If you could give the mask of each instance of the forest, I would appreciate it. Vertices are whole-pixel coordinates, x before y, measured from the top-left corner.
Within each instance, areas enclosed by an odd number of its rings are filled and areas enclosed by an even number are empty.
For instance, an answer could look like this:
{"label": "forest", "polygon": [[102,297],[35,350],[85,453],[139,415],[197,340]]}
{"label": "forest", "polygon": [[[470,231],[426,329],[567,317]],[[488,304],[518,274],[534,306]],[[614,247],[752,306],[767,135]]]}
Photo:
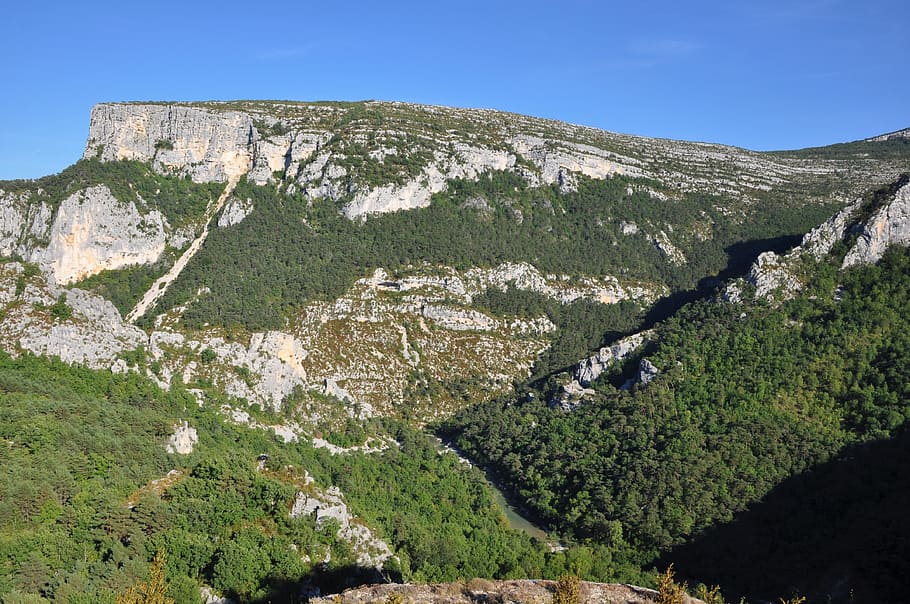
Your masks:
{"label": "forest", "polygon": [[[780,305],[759,300],[743,305],[707,300],[691,303],[659,326],[655,344],[641,353],[661,371],[654,381],[622,391],[616,387],[626,376],[607,373],[594,386],[597,395],[572,413],[549,407],[546,401],[556,385],[553,379],[532,397],[526,391],[465,410],[439,428],[470,456],[489,466],[535,516],[580,540],[608,544],[646,568],[657,561],[671,562],[671,549],[730,522],[786,480],[804,474],[863,443],[886,442],[900,434],[910,417],[910,324],[906,312],[910,299],[910,251],[895,247],[879,264],[837,272],[838,259],[819,265],[805,293]],[[866,602],[882,595],[883,586],[864,584]],[[887,564],[907,570],[906,558],[889,558]],[[813,522],[830,521],[836,511],[827,511]],[[710,572],[702,564],[689,564],[701,573]],[[759,590],[758,580],[742,589]],[[818,579],[807,572],[805,583]]]}
{"label": "forest", "polygon": [[[326,437],[337,442],[379,435],[395,443],[383,452],[333,455],[305,440],[287,444],[273,433],[227,422],[219,411],[220,405],[234,402],[211,390],[202,406],[178,382],[167,392],[137,374],[118,375],[26,355],[14,359],[0,352],[0,590],[4,602],[110,602],[145,579],[155,554],[163,551],[168,594],[178,602],[198,602],[200,585],[208,585],[240,602],[298,602],[313,586],[329,592],[357,583],[393,580],[438,582],[477,577],[500,578],[557,577],[573,571],[591,579],[621,576],[647,584],[654,579],[582,545],[555,552],[540,542],[509,528],[480,471],[441,451],[433,437],[392,420],[378,420]],[[336,535],[337,524],[318,528],[312,515],[294,519],[288,514],[297,491],[307,490],[306,475],[324,487],[339,485],[350,509],[397,553],[380,572],[358,566],[350,544]],[[189,455],[167,454],[164,444],[176,425],[185,420],[198,430],[199,442]]]}

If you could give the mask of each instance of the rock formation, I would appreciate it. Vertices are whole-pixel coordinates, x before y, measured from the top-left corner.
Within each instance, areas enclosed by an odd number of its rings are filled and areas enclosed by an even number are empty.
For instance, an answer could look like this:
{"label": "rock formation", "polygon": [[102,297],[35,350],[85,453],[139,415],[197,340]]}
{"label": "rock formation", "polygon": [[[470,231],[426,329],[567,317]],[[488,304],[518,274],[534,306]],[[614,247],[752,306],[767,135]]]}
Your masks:
{"label": "rock formation", "polygon": [[[804,258],[817,262],[827,256],[834,248],[837,243],[849,238],[852,233],[858,235],[843,259],[842,269],[858,264],[877,263],[890,245],[910,246],[910,183],[905,179],[901,179],[893,196],[881,202],[868,217],[858,217],[864,205],[864,198],[857,199],[804,236],[800,245],[783,255],[767,252],[760,254],[745,280],[755,286],[755,296],[767,299],[788,299],[802,289],[801,264]],[[742,291],[742,284],[734,282],[727,286],[725,297],[732,301],[738,300]]]}
{"label": "rock formation", "polygon": [[[482,579],[475,579],[465,582],[424,585],[395,584],[375,585],[348,590],[340,594],[310,599],[311,604],[375,604],[397,601],[419,604],[473,604],[477,602],[498,602],[510,604],[553,601],[557,586],[556,581],[536,580],[519,580],[493,581]],[[657,591],[631,585],[594,583],[582,581],[579,585],[579,601],[592,603],[647,604],[661,601]],[[686,595],[682,604],[705,604],[700,600]]]}
{"label": "rock formation", "polygon": [[322,491],[309,483],[306,490],[298,492],[290,512],[291,519],[314,515],[317,531],[331,521],[337,522],[337,537],[350,543],[356,555],[357,565],[363,568],[371,568],[381,571],[386,560],[394,556],[388,544],[373,535],[371,530],[363,524],[351,513],[343,499],[341,492],[336,486]]}
{"label": "rock formation", "polygon": [[843,263],[844,268],[858,264],[878,262],[890,245],[900,245],[905,246],[910,244],[910,182],[899,188],[895,195],[894,199],[881,207],[860,226],[858,238],[852,249],[846,254]]}

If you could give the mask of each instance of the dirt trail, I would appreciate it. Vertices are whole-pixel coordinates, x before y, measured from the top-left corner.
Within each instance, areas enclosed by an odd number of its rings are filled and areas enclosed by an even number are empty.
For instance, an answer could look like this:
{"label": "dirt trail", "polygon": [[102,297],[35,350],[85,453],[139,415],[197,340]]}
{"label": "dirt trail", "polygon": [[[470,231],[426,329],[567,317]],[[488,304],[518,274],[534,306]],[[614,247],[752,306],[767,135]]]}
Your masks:
{"label": "dirt trail", "polygon": [[230,178],[223,192],[215,202],[209,205],[205,213],[204,226],[201,234],[189,246],[166,274],[156,280],[126,317],[126,322],[133,323],[144,315],[164,294],[169,286],[180,274],[184,268],[199,250],[207,237],[209,232],[209,226],[214,216],[223,206],[225,202],[234,189],[239,179],[239,175]]}

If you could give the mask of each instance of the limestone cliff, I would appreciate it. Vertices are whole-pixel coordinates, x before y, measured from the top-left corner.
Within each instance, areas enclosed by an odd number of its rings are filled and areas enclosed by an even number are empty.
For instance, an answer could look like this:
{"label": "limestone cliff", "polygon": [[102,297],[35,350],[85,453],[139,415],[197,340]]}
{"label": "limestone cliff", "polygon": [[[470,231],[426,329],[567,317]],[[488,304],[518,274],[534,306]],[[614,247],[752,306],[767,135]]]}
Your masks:
{"label": "limestone cliff", "polygon": [[147,338],[144,332],[123,323],[118,312],[111,303],[100,297],[78,289],[65,290],[48,283],[41,275],[30,275],[20,263],[0,264],[0,346],[12,355],[24,350],[36,354],[59,356],[64,362],[84,364],[96,368],[112,368],[123,351],[133,350],[144,344]]}
{"label": "limestone cliff", "polygon": [[106,186],[100,185],[77,192],[64,200],[58,209],[49,234],[49,243],[46,249],[33,251],[31,259],[47,266],[57,283],[68,284],[102,271],[155,262],[164,250],[166,241],[164,217],[155,209],[142,216],[133,202],[119,202]]}
{"label": "limestone cliff", "polygon": [[[84,156],[105,160],[133,159],[152,163],[161,172],[189,175],[195,182],[222,181],[245,174],[255,183],[282,182],[288,191],[303,190],[309,197],[325,197],[342,201],[344,214],[351,218],[427,206],[433,194],[445,190],[452,178],[472,179],[489,170],[513,171],[533,185],[556,183],[564,190],[574,189],[577,175],[601,180],[616,174],[655,179],[684,191],[717,192],[748,200],[783,182],[810,178],[838,169],[836,162],[806,162],[764,155],[730,147],[620,135],[568,124],[493,111],[375,102],[351,104],[236,101],[223,103],[101,104],[93,108],[89,136]],[[655,231],[655,242],[674,263],[683,262],[665,232]]]}
{"label": "limestone cliff", "polygon": [[221,181],[248,172],[252,166],[253,130],[252,118],[247,114],[236,112],[215,112],[184,105],[152,104],[98,104],[92,110],[89,134],[84,157],[97,157],[106,161],[127,159],[152,162],[161,171],[171,170],[189,174],[196,182]]}
{"label": "limestone cliff", "polygon": [[853,247],[846,255],[843,262],[843,267],[866,263],[874,263],[880,260],[887,248],[892,245],[910,245],[910,183],[906,183],[899,188],[891,201],[876,210],[858,229],[859,235]]}
{"label": "limestone cliff", "polygon": [[[858,198],[825,222],[805,235],[800,245],[783,255],[767,252],[760,254],[744,281],[755,287],[755,296],[767,299],[786,299],[792,297],[803,288],[802,277],[804,261],[817,262],[824,258],[842,241],[852,242],[842,262],[842,268],[878,262],[889,246],[895,245],[910,246],[910,183],[905,175],[896,182],[892,193],[874,203],[873,207],[869,209],[870,199]],[[735,301],[741,298],[744,283],[740,281],[729,284],[726,289],[725,298]]]}
{"label": "limestone cliff", "polygon": [[58,284],[69,284],[103,271],[156,262],[165,249],[169,231],[169,226],[161,213],[155,209],[141,211],[133,201],[119,201],[106,185],[96,185],[78,190],[64,198],[54,211],[45,200],[29,203],[32,194],[28,191],[18,194],[0,192],[0,254],[7,256],[17,255],[26,260],[40,264]]}

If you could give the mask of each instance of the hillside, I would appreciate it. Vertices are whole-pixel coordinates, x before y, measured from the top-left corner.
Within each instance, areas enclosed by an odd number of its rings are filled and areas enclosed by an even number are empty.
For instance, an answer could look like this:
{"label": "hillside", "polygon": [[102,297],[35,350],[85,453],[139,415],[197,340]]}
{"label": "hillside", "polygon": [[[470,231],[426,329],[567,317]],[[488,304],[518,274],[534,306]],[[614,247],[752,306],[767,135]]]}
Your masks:
{"label": "hillside", "polygon": [[[59,285],[91,290],[111,300],[126,319],[152,334],[144,348],[161,369],[148,374],[165,384],[176,374],[186,382],[205,379],[233,394],[276,409],[297,388],[309,406],[320,405],[316,393],[345,399],[371,413],[429,420],[465,406],[467,400],[509,390],[513,381],[549,376],[613,337],[637,330],[655,299],[694,289],[707,278],[746,268],[758,252],[781,249],[870,186],[897,175],[901,162],[887,153],[814,160],[706,144],[639,138],[512,114],[392,103],[231,102],[227,103],[101,104],[93,109],[85,159],[58,175],[39,180],[1,183],[0,253],[38,264]],[[216,354],[203,365],[196,358],[203,349]]]}
{"label": "hillside", "polygon": [[[862,550],[823,540],[839,525],[846,540],[861,540],[853,528],[832,520],[846,514],[872,532],[906,535],[905,526],[891,514],[872,517],[862,512],[863,506],[879,505],[885,511],[906,487],[892,470],[885,478],[844,475],[852,457],[878,448],[901,451],[910,410],[907,306],[910,302],[910,254],[904,234],[910,191],[907,174],[890,186],[874,191],[805,236],[802,245],[783,257],[762,255],[745,280],[731,283],[715,298],[692,303],[639,339],[628,338],[580,363],[572,375],[559,376],[537,390],[476,406],[457,415],[443,428],[462,450],[491,467],[536,516],[579,538],[610,544],[615,551],[633,551],[642,564],[672,562],[677,551],[692,581],[719,582],[759,601],[774,597],[782,587],[822,600],[845,601],[852,592],[861,601],[898,601],[901,587],[891,579],[907,572],[900,546],[877,553],[878,563],[891,569],[872,572]],[[750,560],[761,568],[771,568],[773,556],[789,550],[791,568],[775,579],[726,565],[731,560]],[[819,494],[800,491],[809,501],[782,500],[775,490],[783,484],[807,483],[837,494],[820,505]],[[844,484],[824,484],[820,474],[873,487],[857,501],[843,493]],[[821,543],[828,548],[821,556],[839,554],[837,571],[802,560]],[[751,539],[730,539],[746,528],[762,535],[760,553],[751,551]],[[769,526],[756,526],[752,509],[774,519]],[[682,546],[696,537],[697,549]],[[708,554],[717,567],[699,557]]]}
{"label": "hillside", "polygon": [[[752,529],[747,510],[784,525],[777,512],[819,476],[842,476],[853,451],[899,450],[909,413],[907,383],[910,288],[910,153],[900,132],[825,148],[763,153],[712,144],[641,138],[501,112],[378,102],[338,103],[240,102],[99,104],[93,110],[84,158],[59,174],[36,180],[0,182],[0,462],[0,592],[5,598],[107,601],[142,579],[155,552],[166,551],[170,589],[178,601],[195,601],[200,588],[245,602],[301,599],[308,593],[388,579],[427,583],[486,578],[581,578],[656,586],[654,570],[678,561],[685,578],[760,600],[804,594],[841,601],[851,588],[867,599],[893,597],[891,574],[864,581],[864,567],[845,553],[836,576],[802,566],[774,581],[723,566],[723,548]],[[548,544],[511,529],[483,474],[448,448],[482,465],[518,509],[549,531]],[[756,560],[780,546],[761,542],[729,560]],[[793,560],[824,537],[794,538]],[[871,479],[884,502],[895,499],[886,479]],[[903,570],[902,562],[892,547],[880,562]],[[798,518],[828,524],[811,509]],[[851,515],[858,507],[833,488]]]}

